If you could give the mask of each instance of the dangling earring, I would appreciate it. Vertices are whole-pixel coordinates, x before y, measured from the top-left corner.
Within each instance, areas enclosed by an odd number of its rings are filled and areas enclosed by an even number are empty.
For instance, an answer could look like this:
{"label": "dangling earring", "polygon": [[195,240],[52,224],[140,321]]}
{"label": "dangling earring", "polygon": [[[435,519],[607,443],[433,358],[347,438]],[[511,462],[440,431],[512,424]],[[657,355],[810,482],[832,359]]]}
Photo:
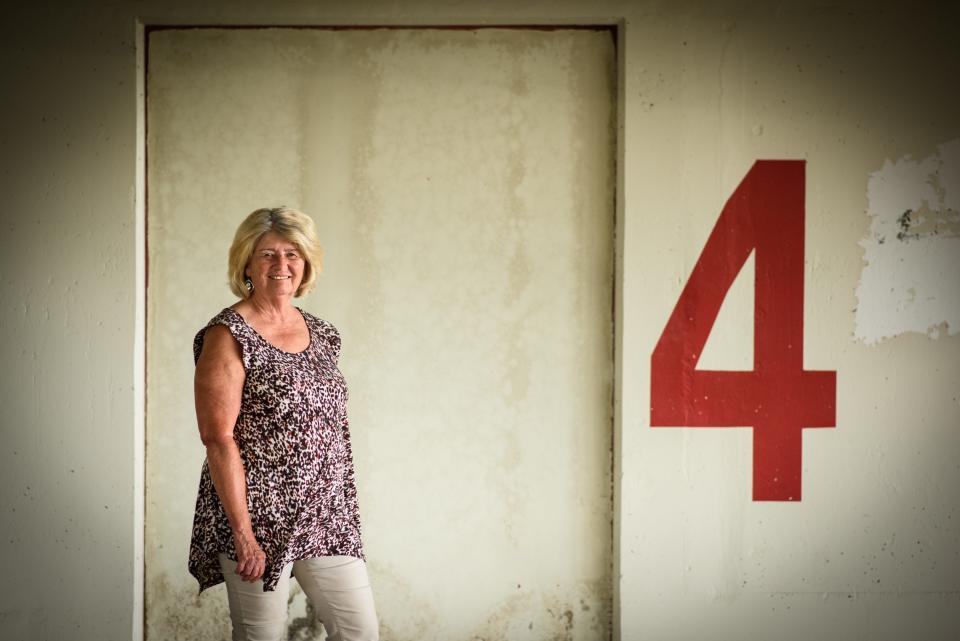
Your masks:
{"label": "dangling earring", "polygon": [[248,292],[248,293],[252,294],[254,290],[254,286],[251,279],[247,276],[244,281],[245,286]]}

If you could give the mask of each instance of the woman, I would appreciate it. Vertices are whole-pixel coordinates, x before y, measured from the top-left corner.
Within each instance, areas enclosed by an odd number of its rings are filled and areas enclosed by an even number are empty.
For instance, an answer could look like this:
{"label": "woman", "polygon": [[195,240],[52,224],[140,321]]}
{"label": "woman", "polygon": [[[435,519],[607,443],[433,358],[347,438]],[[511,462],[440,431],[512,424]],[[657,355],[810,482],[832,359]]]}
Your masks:
{"label": "woman", "polygon": [[377,621],[361,543],[359,515],[346,408],[347,387],[337,365],[341,341],[336,327],[295,307],[290,300],[310,291],[321,268],[321,255],[311,218],[296,210],[284,207],[254,210],[239,226],[229,253],[229,280],[232,291],[242,299],[213,318],[194,340],[196,411],[200,435],[208,456],[202,468],[188,566],[203,590],[225,580],[235,641],[285,638],[290,570],[317,611],[331,640],[377,640]]}

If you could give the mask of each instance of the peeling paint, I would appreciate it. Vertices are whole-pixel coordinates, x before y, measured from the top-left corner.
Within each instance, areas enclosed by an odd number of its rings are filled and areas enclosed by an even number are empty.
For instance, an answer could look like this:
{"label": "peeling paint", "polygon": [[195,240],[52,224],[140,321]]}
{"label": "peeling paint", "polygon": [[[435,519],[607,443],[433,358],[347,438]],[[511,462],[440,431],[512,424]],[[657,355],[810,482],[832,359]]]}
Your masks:
{"label": "peeling paint", "polygon": [[865,264],[856,292],[858,303],[855,312],[855,338],[869,345],[909,332],[923,333],[934,339],[945,333],[952,335],[960,333],[960,289],[955,282],[960,272],[960,138],[940,145],[936,153],[919,160],[906,156],[894,161],[886,160],[881,169],[870,175],[867,190],[870,227],[868,236],[859,242],[864,251]]}

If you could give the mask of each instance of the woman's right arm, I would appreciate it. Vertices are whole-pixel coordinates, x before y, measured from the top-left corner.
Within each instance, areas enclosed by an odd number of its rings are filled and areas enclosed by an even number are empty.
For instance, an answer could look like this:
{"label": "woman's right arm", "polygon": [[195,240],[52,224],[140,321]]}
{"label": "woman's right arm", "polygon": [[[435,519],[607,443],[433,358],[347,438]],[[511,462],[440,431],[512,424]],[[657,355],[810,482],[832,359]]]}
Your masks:
{"label": "woman's right arm", "polygon": [[239,346],[224,325],[213,325],[206,330],[201,353],[196,365],[194,387],[196,411],[201,440],[206,448],[208,465],[213,483],[227,516],[232,531],[238,562],[236,571],[245,581],[254,582],[263,575],[265,564],[265,554],[254,537],[247,505],[247,493],[245,471],[238,447],[233,437],[233,429],[240,411],[245,373]]}

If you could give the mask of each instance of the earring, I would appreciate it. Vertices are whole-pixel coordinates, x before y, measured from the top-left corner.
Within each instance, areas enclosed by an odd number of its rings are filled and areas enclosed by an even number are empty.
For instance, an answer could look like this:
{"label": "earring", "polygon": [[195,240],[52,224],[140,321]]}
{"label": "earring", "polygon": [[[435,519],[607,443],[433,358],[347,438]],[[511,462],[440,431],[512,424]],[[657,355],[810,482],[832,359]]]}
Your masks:
{"label": "earring", "polygon": [[251,279],[247,276],[244,281],[244,283],[248,292],[248,293],[252,294],[253,290],[254,290],[254,286]]}

